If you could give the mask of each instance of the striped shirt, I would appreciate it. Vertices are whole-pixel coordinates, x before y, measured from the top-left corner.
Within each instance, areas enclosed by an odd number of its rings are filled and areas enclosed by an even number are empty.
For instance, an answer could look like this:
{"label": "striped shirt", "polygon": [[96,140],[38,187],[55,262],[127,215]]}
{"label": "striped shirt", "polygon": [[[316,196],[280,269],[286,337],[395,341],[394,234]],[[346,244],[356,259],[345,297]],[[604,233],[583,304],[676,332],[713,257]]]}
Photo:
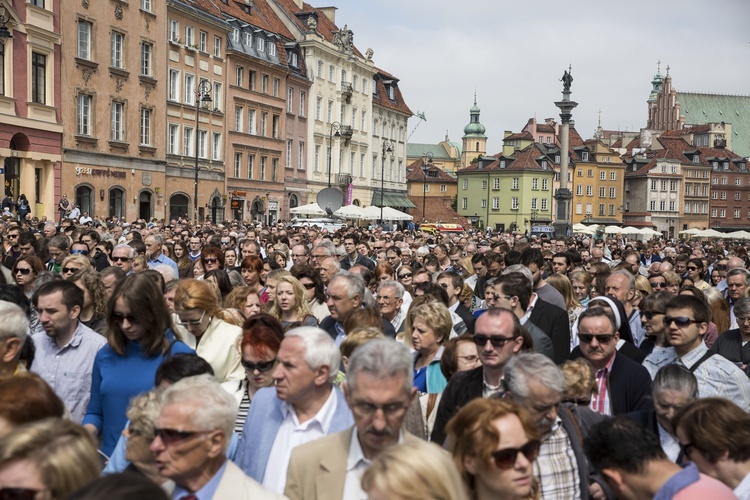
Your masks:
{"label": "striped shirt", "polygon": [[563,426],[561,420],[558,416],[551,429],[542,439],[539,455],[534,465],[534,477],[539,485],[539,498],[560,499],[581,499],[578,464],[568,435]]}
{"label": "striped shirt", "polygon": [[[698,383],[699,396],[702,398],[717,397],[728,399],[747,412],[750,411],[750,380],[738,366],[720,355],[714,354],[697,367],[694,373]],[[709,351],[704,342],[700,342],[699,346],[681,357],[677,358],[675,362],[689,369]]]}

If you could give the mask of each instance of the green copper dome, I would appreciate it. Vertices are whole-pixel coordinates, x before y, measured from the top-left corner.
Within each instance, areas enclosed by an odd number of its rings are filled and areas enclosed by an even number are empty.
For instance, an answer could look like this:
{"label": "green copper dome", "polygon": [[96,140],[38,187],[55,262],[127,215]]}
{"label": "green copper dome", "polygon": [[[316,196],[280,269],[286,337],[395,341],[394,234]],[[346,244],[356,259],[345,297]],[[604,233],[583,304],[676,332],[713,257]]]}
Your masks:
{"label": "green copper dome", "polygon": [[484,137],[486,129],[479,121],[480,109],[477,105],[476,100],[476,94],[474,100],[474,105],[470,109],[470,123],[464,128],[464,132],[465,136],[480,136]]}

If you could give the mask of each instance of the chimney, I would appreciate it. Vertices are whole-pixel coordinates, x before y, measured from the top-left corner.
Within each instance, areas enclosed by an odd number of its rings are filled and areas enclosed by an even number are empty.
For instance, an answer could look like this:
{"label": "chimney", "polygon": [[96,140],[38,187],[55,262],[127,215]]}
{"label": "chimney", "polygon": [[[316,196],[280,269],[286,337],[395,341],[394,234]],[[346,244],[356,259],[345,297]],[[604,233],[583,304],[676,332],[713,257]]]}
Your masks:
{"label": "chimney", "polygon": [[303,1],[305,0],[293,0],[298,9],[303,10]]}
{"label": "chimney", "polygon": [[[327,7],[321,7],[316,10],[318,10],[322,12],[331,22],[331,23],[335,24],[335,13],[337,9],[337,7],[331,6]],[[294,0],[297,1],[301,4],[303,0]]]}

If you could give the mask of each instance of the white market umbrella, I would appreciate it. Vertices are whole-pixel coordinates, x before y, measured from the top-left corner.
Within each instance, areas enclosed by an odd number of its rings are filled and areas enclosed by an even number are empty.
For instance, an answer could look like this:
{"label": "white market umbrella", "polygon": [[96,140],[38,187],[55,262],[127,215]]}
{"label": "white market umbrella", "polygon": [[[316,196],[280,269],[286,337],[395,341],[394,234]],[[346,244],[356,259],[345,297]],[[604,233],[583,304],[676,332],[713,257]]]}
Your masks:
{"label": "white market umbrella", "polygon": [[738,239],[750,239],[750,232],[742,230],[741,231],[737,231],[730,233],[727,234],[728,237]]}
{"label": "white market umbrella", "polygon": [[701,230],[697,228],[689,228],[691,229],[684,230],[679,232],[679,234],[684,234],[695,235],[700,232],[701,232]]}
{"label": "white market umbrella", "polygon": [[622,229],[622,234],[626,234],[630,235],[635,234],[642,234],[640,230],[640,229],[631,226],[627,226],[623,228]]}
{"label": "white market umbrella", "polygon": [[347,219],[361,219],[363,216],[363,209],[356,205],[346,205],[348,206],[343,206],[333,213],[335,216]]}
{"label": "white market umbrella", "polygon": [[713,229],[708,229],[706,230],[700,231],[694,235],[696,236],[704,238],[724,238],[726,233],[722,233]]}
{"label": "white market umbrella", "polygon": [[297,207],[290,209],[290,213],[297,215],[325,216],[326,212],[316,203],[310,203],[310,204]]}
{"label": "white market umbrella", "polygon": [[623,233],[623,228],[619,226],[611,225],[605,227],[605,233],[608,234],[612,234]]}
{"label": "white market umbrella", "polygon": [[659,235],[663,234],[651,228],[641,228],[639,232],[640,234],[648,236],[653,236]]}
{"label": "white market umbrella", "polygon": [[[383,220],[393,221],[412,220],[413,216],[389,207],[382,207]],[[381,207],[371,205],[363,210],[363,218],[369,220],[376,220],[381,218]]]}
{"label": "white market umbrella", "polygon": [[582,233],[593,234],[594,231],[595,233],[595,228],[587,226],[586,225],[581,223],[578,223],[573,225],[573,231],[576,233]]}

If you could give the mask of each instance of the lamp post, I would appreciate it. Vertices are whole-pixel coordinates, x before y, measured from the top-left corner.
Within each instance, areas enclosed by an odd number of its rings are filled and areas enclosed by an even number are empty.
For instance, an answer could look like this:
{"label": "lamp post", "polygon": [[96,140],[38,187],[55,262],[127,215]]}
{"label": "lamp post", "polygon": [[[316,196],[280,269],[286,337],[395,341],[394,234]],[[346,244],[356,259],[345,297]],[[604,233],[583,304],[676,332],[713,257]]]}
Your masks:
{"label": "lamp post", "polygon": [[6,25],[10,20],[10,14],[6,12],[6,7],[1,5],[0,6],[0,44],[4,44],[7,39],[13,38],[13,36],[9,30]]}
{"label": "lamp post", "polygon": [[384,221],[383,217],[384,199],[384,180],[385,158],[386,154],[393,154],[393,146],[391,142],[387,139],[383,139],[382,144],[381,172],[381,191],[380,210],[380,222],[382,225]]}
{"label": "lamp post", "polygon": [[338,122],[332,122],[330,126],[329,132],[328,153],[328,188],[332,187],[331,177],[332,171],[331,163],[332,161],[332,142],[334,137],[338,139],[341,135],[340,131],[341,129],[341,124]]}
{"label": "lamp post", "polygon": [[537,219],[538,211],[537,209],[533,209],[530,211],[531,219],[531,228],[533,229],[536,219]]}
{"label": "lamp post", "polygon": [[429,169],[428,165],[432,163],[433,154],[431,152],[423,153],[423,162],[422,169],[424,177],[423,182],[423,205],[422,203],[423,214],[422,221],[425,222],[427,221],[426,216],[426,203],[427,181],[427,176]]}
{"label": "lamp post", "polygon": [[197,227],[198,223],[198,187],[199,165],[199,118],[200,106],[204,103],[210,103],[212,100],[210,94],[212,87],[211,83],[206,80],[202,80],[198,85],[195,92],[196,98],[196,122],[195,165],[194,194],[194,220]]}
{"label": "lamp post", "polygon": [[592,213],[587,211],[585,214],[584,222],[589,223],[592,216]]}

